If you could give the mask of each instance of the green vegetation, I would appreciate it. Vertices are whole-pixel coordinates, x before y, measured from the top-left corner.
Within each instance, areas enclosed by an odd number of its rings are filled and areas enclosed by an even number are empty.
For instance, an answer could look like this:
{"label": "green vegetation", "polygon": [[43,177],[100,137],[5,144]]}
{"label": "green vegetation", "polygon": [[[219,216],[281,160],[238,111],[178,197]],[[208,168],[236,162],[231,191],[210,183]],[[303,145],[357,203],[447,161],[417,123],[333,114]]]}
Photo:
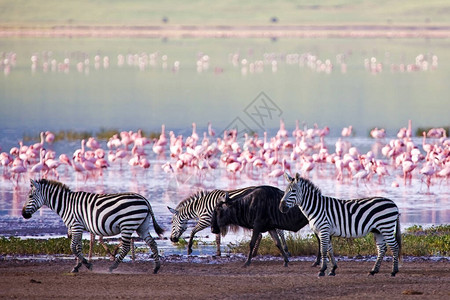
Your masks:
{"label": "green vegetation", "polygon": [[[441,225],[424,229],[420,226],[414,226],[406,229],[402,236],[402,254],[410,256],[450,256],[450,225]],[[70,240],[66,238],[34,239],[22,239],[15,237],[0,237],[0,255],[47,255],[60,254],[71,255]],[[361,255],[376,255],[376,250],[374,240],[371,234],[365,237],[355,239],[333,238],[333,248],[336,255],[342,255],[351,257]],[[318,244],[316,239],[312,234],[304,238],[294,234],[289,234],[286,238],[289,250],[293,256],[308,255],[316,255]],[[258,253],[262,255],[271,255],[277,256],[281,255],[269,236],[262,238]],[[243,241],[237,244],[229,244],[232,253],[248,253],[249,241]],[[94,255],[107,256],[107,253],[101,244],[95,242],[93,250]],[[187,246],[187,241],[181,238],[176,246],[183,250]],[[83,240],[83,250],[87,251],[89,244],[89,240]],[[111,252],[116,244],[106,241]],[[194,241],[194,248],[201,244],[207,244],[203,242]],[[142,249],[137,248],[135,252],[140,252]],[[144,249],[144,252],[149,250]]]}
{"label": "green vegetation", "polygon": [[410,0],[388,1],[354,0],[331,0],[315,2],[305,0],[295,1],[280,0],[222,1],[206,1],[202,0],[184,1],[179,0],[163,1],[148,1],[144,0],[126,1],[118,1],[100,0],[96,1],[82,0],[77,1],[57,0],[17,0],[13,1],[5,0],[0,0],[0,25],[7,26],[18,26],[22,25],[44,27],[49,27],[57,25],[116,25],[139,26],[145,25],[152,26],[181,25],[264,25],[277,24],[281,25],[302,24],[347,24],[351,23],[397,25],[405,24],[424,25],[448,23],[448,11],[450,7],[449,1],[437,0]]}
{"label": "green vegetation", "polygon": [[[446,256],[450,255],[450,225],[441,225],[424,229],[420,226],[414,226],[406,229],[402,236],[402,255],[415,256]],[[351,256],[364,255],[376,255],[376,249],[373,236],[370,234],[364,237],[353,239],[339,238],[333,237],[332,241],[334,253],[337,255]],[[306,255],[315,255],[317,252],[318,242],[314,235],[310,235],[304,238],[297,235],[289,234],[286,240],[290,252],[293,256]],[[273,242],[269,235],[262,239],[258,253],[264,255],[272,255],[279,256],[280,252]],[[230,248],[233,253],[248,253],[249,241],[243,241],[239,243],[230,245]]]}
{"label": "green vegetation", "polygon": [[[70,247],[70,239],[66,238],[35,239],[23,239],[16,237],[0,237],[0,255],[38,255],[61,254],[72,254]],[[97,242],[95,242],[93,250],[94,254],[106,256],[107,254],[106,250]],[[89,249],[89,240],[83,240],[83,249]],[[114,245],[108,245],[111,251],[114,251]]]}

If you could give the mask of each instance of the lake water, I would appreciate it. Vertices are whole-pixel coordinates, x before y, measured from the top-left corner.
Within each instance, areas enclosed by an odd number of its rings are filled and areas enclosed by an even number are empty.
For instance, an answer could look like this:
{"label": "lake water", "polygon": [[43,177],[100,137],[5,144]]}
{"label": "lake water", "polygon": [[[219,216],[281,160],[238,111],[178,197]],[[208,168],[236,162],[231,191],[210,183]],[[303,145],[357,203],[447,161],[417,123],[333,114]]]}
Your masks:
{"label": "lake water", "polygon": [[[245,132],[268,133],[270,137],[275,135],[281,118],[285,121],[289,133],[294,129],[296,120],[308,128],[329,126],[330,132],[326,142],[331,153],[343,127],[353,125],[355,135],[347,139],[363,153],[379,146],[368,134],[372,127],[385,128],[389,136],[380,143],[387,143],[411,118],[413,127],[449,126],[450,64],[450,40],[392,39],[266,39],[108,39],[10,38],[0,40],[0,52],[2,56],[0,83],[0,147],[7,152],[26,136],[38,137],[39,132],[66,130],[97,132],[101,129],[133,130],[142,129],[146,132],[159,132],[162,124],[170,131],[186,136],[192,132],[191,124],[196,121],[200,137],[210,121],[219,137],[224,129],[236,127]],[[61,166],[59,179],[75,190],[98,192],[114,192],[133,191],[147,196],[151,201],[158,219],[170,235],[170,214],[166,206],[173,206],[200,188],[210,189],[219,188],[226,189],[259,184],[272,184],[284,189],[285,181],[267,178],[267,173],[249,175],[243,174],[233,180],[223,168],[208,171],[200,178],[187,170],[176,175],[165,173],[160,167],[171,159],[166,151],[166,157],[157,157],[148,145],[146,151],[152,167],[146,170],[116,163],[105,171],[102,178],[84,181],[83,176]],[[400,208],[402,226],[448,224],[450,220],[450,191],[448,181],[435,178],[429,191],[417,169],[411,185],[403,186],[400,169],[393,170],[381,185],[376,182],[356,185],[354,180],[336,181],[333,169],[326,167],[312,171],[311,179],[327,195],[343,198],[353,198],[376,195],[392,198]],[[38,234],[42,236],[63,236],[67,232],[58,216],[44,208],[26,221],[19,215],[29,189],[28,176],[20,180],[18,186],[3,176],[0,180],[0,235],[28,236]],[[80,141],[59,141],[51,147],[59,154],[72,154],[80,145]],[[204,242],[214,240],[208,229],[198,233]],[[165,252],[178,251],[167,241],[160,241]],[[229,242],[249,236],[242,232],[225,238]],[[199,247],[194,254],[213,253],[213,247]],[[400,187],[391,187],[393,181],[400,181]],[[302,167],[292,162],[294,172]],[[414,138],[415,144],[420,145],[422,139]]]}

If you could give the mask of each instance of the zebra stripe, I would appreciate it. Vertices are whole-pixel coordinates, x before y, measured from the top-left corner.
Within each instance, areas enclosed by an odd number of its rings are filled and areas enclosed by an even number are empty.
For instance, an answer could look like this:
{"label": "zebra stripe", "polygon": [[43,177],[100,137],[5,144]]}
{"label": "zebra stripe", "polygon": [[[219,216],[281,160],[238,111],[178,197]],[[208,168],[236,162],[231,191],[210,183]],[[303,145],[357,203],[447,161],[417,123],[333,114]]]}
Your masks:
{"label": "zebra stripe", "polygon": [[336,264],[331,243],[331,236],[347,237],[361,237],[373,232],[375,239],[378,253],[376,262],[370,273],[372,275],[379,272],[380,265],[387,249],[386,242],[393,253],[393,268],[391,273],[393,277],[398,271],[398,263],[401,247],[401,238],[398,207],[392,200],[381,197],[371,197],[359,199],[343,200],[322,195],[320,189],[307,179],[301,178],[299,174],[294,178],[285,173],[285,177],[289,183],[283,197],[280,202],[280,210],[285,212],[293,206],[298,205],[303,213],[308,219],[311,228],[319,237],[322,255],[322,267],[318,276],[323,276],[327,267],[326,260],[327,251],[333,267],[329,275],[335,275]]}
{"label": "zebra stripe", "polygon": [[[203,190],[196,193],[181,201],[175,209],[168,207],[169,211],[173,212],[172,221],[172,229],[170,239],[173,242],[177,242],[182,233],[186,231],[188,220],[199,218],[191,233],[188,245],[188,254],[192,253],[193,240],[196,233],[210,226],[211,224],[211,220],[214,209],[217,203],[225,197],[225,191],[216,189],[209,192]],[[256,188],[252,186],[244,188],[228,191],[230,199],[243,196],[249,193]],[[221,256],[220,245],[220,235],[216,235],[216,243],[217,249],[216,254]]]}
{"label": "zebra stripe", "polygon": [[155,262],[154,274],[158,271],[160,264],[156,241],[149,233],[151,217],[154,229],[159,236],[164,232],[156,221],[151,205],[147,199],[141,195],[133,193],[99,194],[84,192],[73,192],[65,185],[56,181],[42,179],[37,181],[31,180],[31,188],[28,201],[24,205],[22,212],[23,217],[27,219],[41,207],[45,205],[54,211],[61,217],[71,236],[71,249],[78,259],[78,263],[71,272],[77,272],[84,263],[90,270],[93,266],[85,259],[81,251],[81,240],[83,231],[88,231],[96,235],[105,236],[121,235],[122,244],[120,252],[109,271],[115,269],[127,254],[130,249],[131,236],[135,232],[145,241],[152,251]]}

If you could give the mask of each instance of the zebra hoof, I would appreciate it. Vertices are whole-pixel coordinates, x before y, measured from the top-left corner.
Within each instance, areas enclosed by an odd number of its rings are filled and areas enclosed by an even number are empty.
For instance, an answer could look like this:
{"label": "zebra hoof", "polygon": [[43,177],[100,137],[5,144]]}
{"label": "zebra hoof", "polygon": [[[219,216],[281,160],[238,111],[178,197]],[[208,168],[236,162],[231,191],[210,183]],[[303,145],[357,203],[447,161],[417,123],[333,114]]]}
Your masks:
{"label": "zebra hoof", "polygon": [[373,276],[377,273],[373,271],[370,271],[368,274],[368,275]]}
{"label": "zebra hoof", "polygon": [[284,265],[284,267],[288,267],[288,262],[285,262]]}
{"label": "zebra hoof", "polygon": [[395,277],[396,276],[396,272],[392,272],[391,275],[391,277]]}
{"label": "zebra hoof", "polygon": [[330,276],[335,276],[336,275],[335,272],[331,272],[327,275]]}
{"label": "zebra hoof", "polygon": [[78,273],[78,268],[73,268],[71,271],[71,273]]}
{"label": "zebra hoof", "polygon": [[86,266],[88,270],[92,271],[93,269],[93,264],[91,263],[87,263]]}
{"label": "zebra hoof", "polygon": [[319,272],[318,276],[321,277],[325,276],[325,272],[321,271],[322,272]]}

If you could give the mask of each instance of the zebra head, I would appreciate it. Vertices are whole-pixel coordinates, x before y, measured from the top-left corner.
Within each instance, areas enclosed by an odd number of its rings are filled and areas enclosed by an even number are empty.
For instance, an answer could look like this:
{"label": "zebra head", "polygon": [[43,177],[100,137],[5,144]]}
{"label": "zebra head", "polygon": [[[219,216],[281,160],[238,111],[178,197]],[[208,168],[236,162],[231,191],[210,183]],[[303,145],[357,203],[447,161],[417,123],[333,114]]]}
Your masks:
{"label": "zebra head", "polygon": [[32,179],[30,179],[30,186],[31,188],[29,194],[28,199],[24,205],[22,211],[22,216],[26,219],[28,219],[32,217],[33,213],[34,213],[44,204],[45,200],[45,198],[42,192],[41,182],[39,181],[35,181]]}
{"label": "zebra head", "polygon": [[288,183],[285,193],[280,202],[279,208],[282,213],[287,213],[288,210],[297,204],[302,198],[302,193],[301,189],[299,185],[300,176],[297,172],[295,178],[293,178],[285,172],[284,175]]}
{"label": "zebra head", "polygon": [[172,227],[170,239],[173,242],[178,242],[180,235],[186,231],[188,223],[188,219],[184,218],[181,218],[179,211],[175,209],[168,207],[169,211],[173,214],[172,219]]}

